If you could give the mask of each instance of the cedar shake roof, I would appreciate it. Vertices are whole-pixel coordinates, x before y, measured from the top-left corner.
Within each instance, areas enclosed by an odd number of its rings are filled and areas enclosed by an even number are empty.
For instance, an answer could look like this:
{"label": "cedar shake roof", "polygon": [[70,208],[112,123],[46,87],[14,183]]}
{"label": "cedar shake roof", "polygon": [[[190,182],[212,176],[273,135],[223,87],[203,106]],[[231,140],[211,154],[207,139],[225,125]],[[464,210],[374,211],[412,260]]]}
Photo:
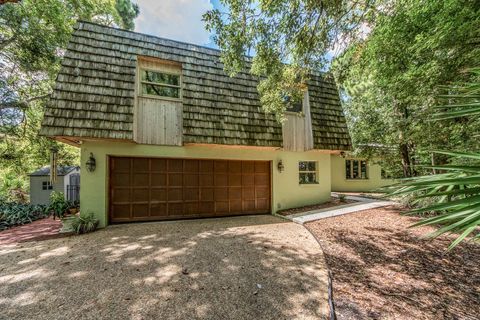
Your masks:
{"label": "cedar shake roof", "polygon": [[[265,113],[261,107],[257,90],[258,79],[245,72],[231,78],[224,72],[220,57],[220,51],[208,48],[80,21],[75,27],[66,51],[50,102],[46,109],[40,134],[55,137],[95,138],[133,140],[133,117],[137,56],[148,56],[182,63],[183,117],[183,143],[195,143],[282,147],[282,128],[273,115]],[[314,75],[308,83],[314,143],[314,149],[351,150],[351,142],[334,80],[323,75]]]}

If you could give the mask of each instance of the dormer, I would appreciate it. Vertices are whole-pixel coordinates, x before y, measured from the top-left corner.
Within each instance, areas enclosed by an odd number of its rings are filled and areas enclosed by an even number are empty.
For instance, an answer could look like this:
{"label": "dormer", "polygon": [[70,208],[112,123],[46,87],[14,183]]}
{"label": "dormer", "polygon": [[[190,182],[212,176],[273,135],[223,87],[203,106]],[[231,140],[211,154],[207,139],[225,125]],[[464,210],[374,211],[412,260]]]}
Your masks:
{"label": "dormer", "polygon": [[313,139],[312,124],[309,97],[309,93],[307,89],[304,93],[303,100],[300,102],[294,103],[296,102],[285,101],[288,103],[285,114],[286,119],[282,125],[283,149],[287,151],[306,151],[314,148]]}
{"label": "dormer", "polygon": [[182,145],[183,114],[182,95],[182,68],[180,63],[147,57],[137,57],[134,121],[134,141],[143,144],[166,145]]}

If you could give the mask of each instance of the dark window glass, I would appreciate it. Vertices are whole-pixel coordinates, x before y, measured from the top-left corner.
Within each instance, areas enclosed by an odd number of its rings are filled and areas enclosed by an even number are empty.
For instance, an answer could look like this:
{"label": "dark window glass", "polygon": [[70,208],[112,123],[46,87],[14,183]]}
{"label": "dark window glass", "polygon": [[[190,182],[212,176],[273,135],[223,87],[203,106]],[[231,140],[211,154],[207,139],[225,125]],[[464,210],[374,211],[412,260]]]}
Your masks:
{"label": "dark window glass", "polygon": [[367,170],[367,161],[363,160],[345,160],[346,175],[346,179],[368,179]]}
{"label": "dark window glass", "polygon": [[142,84],[142,94],[161,96],[166,97],[175,98],[179,98],[180,96],[179,91],[180,93],[179,88],[171,87],[166,87],[157,85],[149,84],[144,84],[146,83]]}
{"label": "dark window glass", "polygon": [[283,100],[286,105],[286,111],[291,112],[296,112],[296,113],[304,111],[303,110],[303,102],[301,101],[293,101],[291,97],[289,96],[285,96],[284,95]]}
{"label": "dark window glass", "polygon": [[179,75],[166,74],[164,73],[146,70],[142,70],[142,81],[145,82],[151,82],[176,86],[179,86]]}
{"label": "dark window glass", "polygon": [[360,164],[361,164],[360,169],[361,167],[361,177],[362,179],[366,179],[368,178],[367,175],[367,170],[366,161],[361,161]]}
{"label": "dark window glass", "polygon": [[345,161],[346,165],[346,177],[347,179],[351,179],[352,178],[351,175],[351,160],[347,160]]}
{"label": "dark window glass", "polygon": [[42,190],[52,190],[53,188],[53,187],[50,183],[49,181],[43,181],[42,184]]}

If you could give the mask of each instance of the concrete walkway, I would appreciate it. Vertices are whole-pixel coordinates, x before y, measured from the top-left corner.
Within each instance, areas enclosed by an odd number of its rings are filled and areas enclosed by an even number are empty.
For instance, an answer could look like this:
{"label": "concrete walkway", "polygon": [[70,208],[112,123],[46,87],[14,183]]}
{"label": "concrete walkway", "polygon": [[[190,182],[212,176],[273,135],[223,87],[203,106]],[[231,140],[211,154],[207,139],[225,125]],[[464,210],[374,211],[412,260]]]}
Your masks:
{"label": "concrete walkway", "polygon": [[[357,196],[346,196],[346,199],[356,201],[356,202],[329,208],[314,210],[296,214],[286,216],[284,217],[296,223],[301,224],[308,222],[340,215],[371,209],[393,205],[396,203],[392,201],[387,201]],[[338,194],[332,192],[332,197],[338,197]]]}

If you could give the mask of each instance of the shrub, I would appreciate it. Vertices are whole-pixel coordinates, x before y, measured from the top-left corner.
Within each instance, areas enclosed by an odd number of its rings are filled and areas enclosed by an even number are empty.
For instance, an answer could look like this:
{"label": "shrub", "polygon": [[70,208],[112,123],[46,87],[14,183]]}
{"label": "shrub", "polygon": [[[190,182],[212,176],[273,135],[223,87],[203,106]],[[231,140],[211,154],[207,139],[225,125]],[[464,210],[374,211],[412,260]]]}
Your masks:
{"label": "shrub", "polygon": [[74,232],[78,234],[82,234],[91,232],[95,231],[98,226],[99,222],[99,220],[95,218],[93,213],[89,212],[91,213],[85,214],[80,213],[79,215],[75,217],[71,223],[71,226]]}
{"label": "shrub", "polygon": [[347,198],[346,200],[346,195],[344,194],[338,194],[338,196],[339,202],[343,202],[342,203],[346,202]]}
{"label": "shrub", "polygon": [[48,216],[48,212],[44,206],[40,205],[22,204],[10,202],[0,202],[0,230],[4,230],[11,227],[18,225],[23,225]]}
{"label": "shrub", "polygon": [[62,218],[67,210],[71,207],[71,204],[65,198],[63,193],[54,191],[50,194],[50,203],[48,207],[48,212],[54,216],[55,219],[55,217]]}

